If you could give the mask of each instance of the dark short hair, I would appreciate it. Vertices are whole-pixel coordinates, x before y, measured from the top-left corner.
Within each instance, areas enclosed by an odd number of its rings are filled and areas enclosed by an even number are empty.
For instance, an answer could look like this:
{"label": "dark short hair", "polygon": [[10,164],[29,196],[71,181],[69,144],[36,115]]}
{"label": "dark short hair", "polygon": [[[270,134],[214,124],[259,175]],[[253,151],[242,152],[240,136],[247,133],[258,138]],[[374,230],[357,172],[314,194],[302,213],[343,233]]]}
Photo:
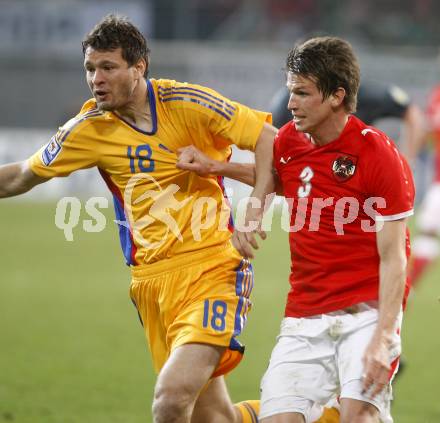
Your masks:
{"label": "dark short hair", "polygon": [[145,77],[147,75],[149,60],[149,55],[150,51],[145,38],[136,26],[135,26],[125,17],[110,14],[104,17],[87,35],[82,42],[82,48],[84,56],[87,48],[90,47],[96,50],[103,51],[111,51],[121,47],[122,51],[122,56],[129,66],[135,65],[141,59],[145,59],[146,65]]}
{"label": "dark short hair", "polygon": [[326,99],[339,88],[343,87],[346,93],[344,100],[344,106],[347,112],[352,113],[356,112],[357,97],[360,81],[360,70],[358,61],[350,44],[346,41],[336,37],[315,37],[295,46],[289,53],[286,61],[287,71],[299,75],[315,80],[318,88]]}

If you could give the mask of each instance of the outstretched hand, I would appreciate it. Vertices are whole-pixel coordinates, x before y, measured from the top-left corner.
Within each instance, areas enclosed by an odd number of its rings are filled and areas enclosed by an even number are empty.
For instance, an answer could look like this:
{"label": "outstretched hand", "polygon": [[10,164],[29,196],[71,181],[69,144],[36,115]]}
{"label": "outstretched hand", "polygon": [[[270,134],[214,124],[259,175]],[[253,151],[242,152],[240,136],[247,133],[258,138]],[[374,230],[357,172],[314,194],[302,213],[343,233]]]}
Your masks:
{"label": "outstretched hand", "polygon": [[372,398],[379,394],[389,383],[389,375],[391,367],[390,349],[389,351],[390,341],[384,336],[373,336],[371,341],[364,354],[363,361],[364,365],[363,388],[363,392],[365,393],[369,392]]}
{"label": "outstretched hand", "polygon": [[183,170],[193,171],[200,176],[208,176],[214,173],[214,167],[217,162],[213,159],[212,159],[192,145],[184,147],[177,149],[178,160],[176,166],[176,167]]}
{"label": "outstretched hand", "polygon": [[232,241],[234,246],[243,257],[251,259],[254,258],[254,251],[259,248],[256,237],[257,233],[262,240],[266,240],[266,233],[262,228],[263,210],[263,206],[253,208],[250,203],[248,203],[244,225],[239,225],[238,221],[233,234]]}

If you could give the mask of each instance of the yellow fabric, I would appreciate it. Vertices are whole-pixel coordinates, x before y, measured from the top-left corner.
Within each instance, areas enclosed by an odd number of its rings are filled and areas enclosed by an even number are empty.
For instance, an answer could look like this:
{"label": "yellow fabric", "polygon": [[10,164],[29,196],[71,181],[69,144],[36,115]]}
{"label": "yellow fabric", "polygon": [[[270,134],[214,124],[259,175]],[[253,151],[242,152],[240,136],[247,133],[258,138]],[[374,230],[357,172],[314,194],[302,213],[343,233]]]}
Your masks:
{"label": "yellow fabric", "polygon": [[314,423],[339,423],[340,419],[339,418],[339,411],[335,408],[325,408],[323,413],[319,420]]}
{"label": "yellow fabric", "polygon": [[229,240],[231,235],[228,229],[229,207],[224,200],[221,181],[216,178],[202,178],[191,172],[184,172],[176,168],[177,148],[193,144],[213,158],[223,161],[228,160],[231,153],[231,143],[241,148],[253,150],[265,122],[271,122],[270,114],[259,112],[225,98],[209,88],[168,80],[152,80],[148,80],[148,93],[153,123],[157,123],[151,133],[141,131],[125,122],[114,113],[97,111],[94,99],[87,101],[79,114],[64,125],[47,145],[29,159],[30,166],[34,173],[42,177],[66,176],[79,169],[97,166],[114,196],[121,233],[121,243],[128,265],[144,265],[185,253],[223,244]]}
{"label": "yellow fabric", "polygon": [[249,298],[253,283],[252,269],[248,260],[243,260],[231,244],[222,245],[192,254],[191,261],[185,256],[171,258],[142,268],[133,268],[130,295],[138,310],[152,354],[155,369],[158,373],[174,348],[187,343],[203,343],[228,347],[213,377],[228,373],[238,364],[242,357],[243,348],[235,339],[241,332],[251,305]]}
{"label": "yellow fabric", "polygon": [[239,410],[241,414],[242,418],[242,423],[258,423],[258,416],[260,408],[260,400],[248,400],[235,404],[235,405]]}

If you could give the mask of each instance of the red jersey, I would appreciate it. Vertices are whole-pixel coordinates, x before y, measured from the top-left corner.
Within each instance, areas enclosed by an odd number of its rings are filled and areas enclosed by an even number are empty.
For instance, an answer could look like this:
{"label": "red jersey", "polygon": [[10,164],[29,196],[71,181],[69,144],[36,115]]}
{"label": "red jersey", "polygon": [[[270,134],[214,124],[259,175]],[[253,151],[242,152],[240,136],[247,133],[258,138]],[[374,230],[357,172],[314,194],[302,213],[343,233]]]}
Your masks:
{"label": "red jersey", "polygon": [[[378,300],[379,284],[379,260],[374,222],[397,220],[413,214],[414,184],[409,166],[390,139],[378,129],[366,125],[354,116],[350,116],[348,122],[339,138],[323,146],[315,146],[306,134],[296,131],[294,123],[290,122],[281,128],[274,142],[274,163],[284,190],[285,198],[291,206],[289,239],[291,255],[290,291],[288,295],[285,316],[290,317],[300,317],[326,313],[366,301]],[[407,235],[407,254],[409,254],[409,239]]]}
{"label": "red jersey", "polygon": [[427,115],[428,121],[433,132],[434,139],[435,143],[435,170],[434,177],[436,182],[440,182],[440,84],[434,88],[431,94],[428,102]]}

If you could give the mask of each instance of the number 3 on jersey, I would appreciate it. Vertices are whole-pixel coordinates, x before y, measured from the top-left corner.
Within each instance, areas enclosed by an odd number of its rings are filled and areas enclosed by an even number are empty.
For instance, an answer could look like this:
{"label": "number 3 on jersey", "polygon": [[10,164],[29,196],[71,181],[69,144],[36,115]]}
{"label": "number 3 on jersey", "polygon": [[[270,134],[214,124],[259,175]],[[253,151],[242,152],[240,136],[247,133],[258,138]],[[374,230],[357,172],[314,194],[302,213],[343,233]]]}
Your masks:
{"label": "number 3 on jersey", "polygon": [[311,181],[314,176],[314,173],[311,167],[307,166],[301,171],[299,178],[301,179],[303,185],[301,185],[298,189],[298,197],[301,198],[309,197],[312,187]]}
{"label": "number 3 on jersey", "polygon": [[151,158],[152,154],[152,150],[149,144],[143,144],[145,145],[140,145],[136,147],[135,152],[135,157],[132,157],[132,148],[130,145],[127,150],[127,155],[130,160],[130,169],[131,173],[144,172],[153,172],[155,168],[155,161]]}

